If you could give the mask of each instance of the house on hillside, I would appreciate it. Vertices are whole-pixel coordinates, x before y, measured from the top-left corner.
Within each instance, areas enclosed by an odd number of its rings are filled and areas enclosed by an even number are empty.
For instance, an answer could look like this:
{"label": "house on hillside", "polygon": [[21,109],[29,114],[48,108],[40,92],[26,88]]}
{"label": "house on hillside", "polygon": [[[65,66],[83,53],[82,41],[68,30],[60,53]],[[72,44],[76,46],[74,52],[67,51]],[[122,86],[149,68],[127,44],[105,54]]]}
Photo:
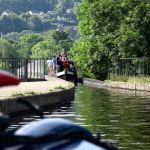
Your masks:
{"label": "house on hillside", "polygon": [[71,9],[66,9],[66,14],[70,14],[73,13],[73,9],[69,8]]}
{"label": "house on hillside", "polygon": [[32,16],[36,16],[40,18],[44,18],[45,14],[44,12],[40,11],[31,11],[31,10],[27,12],[28,14]]}
{"label": "house on hillside", "polygon": [[0,15],[3,16],[8,16],[9,14],[9,13],[5,11]]}
{"label": "house on hillside", "polygon": [[57,20],[60,21],[66,21],[68,20],[64,17],[57,16]]}

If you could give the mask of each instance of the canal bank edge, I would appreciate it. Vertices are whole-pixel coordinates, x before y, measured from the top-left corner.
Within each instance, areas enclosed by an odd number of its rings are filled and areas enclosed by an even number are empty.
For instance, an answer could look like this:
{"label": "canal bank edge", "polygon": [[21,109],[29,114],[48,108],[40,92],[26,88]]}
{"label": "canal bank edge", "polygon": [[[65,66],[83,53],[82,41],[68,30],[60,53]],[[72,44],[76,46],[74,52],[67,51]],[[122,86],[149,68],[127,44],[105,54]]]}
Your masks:
{"label": "canal bank edge", "polygon": [[0,111],[4,113],[5,114],[17,113],[21,113],[28,110],[30,109],[28,108],[22,104],[18,103],[17,100],[19,98],[23,98],[23,99],[35,104],[37,104],[39,107],[48,106],[54,105],[60,103],[65,103],[69,102],[74,99],[74,87],[66,90],[63,90],[55,92],[48,93],[37,95],[25,96],[13,98],[3,99],[5,100],[0,100]]}
{"label": "canal bank edge", "polygon": [[[26,111],[30,109],[28,108],[22,104],[18,103],[17,100],[19,98],[23,98],[23,99],[36,104],[40,107],[47,106],[53,106],[60,103],[65,103],[69,102],[74,99],[75,91],[74,84],[66,81],[55,78],[52,77],[51,80],[47,81],[35,82],[21,83],[21,85],[17,87],[11,87],[1,88],[0,93],[5,93],[7,96],[7,90],[9,96],[4,98],[5,97],[1,97],[0,102],[0,111],[4,113],[5,114],[18,114]],[[10,96],[10,92],[9,90],[17,91],[18,93],[18,89],[21,87],[22,92],[25,92],[25,88],[30,88],[33,93],[31,93],[31,95]],[[42,92],[38,93],[39,90],[41,86],[41,91]],[[22,85],[26,85],[25,87]],[[34,90],[36,91],[34,94]]]}
{"label": "canal bank edge", "polygon": [[92,86],[99,87],[108,88],[106,87],[112,88],[125,89],[130,90],[143,91],[150,92],[150,84],[133,83],[125,82],[111,81],[107,82],[106,80],[106,82],[94,79],[86,78],[84,78],[83,81],[84,84]]}

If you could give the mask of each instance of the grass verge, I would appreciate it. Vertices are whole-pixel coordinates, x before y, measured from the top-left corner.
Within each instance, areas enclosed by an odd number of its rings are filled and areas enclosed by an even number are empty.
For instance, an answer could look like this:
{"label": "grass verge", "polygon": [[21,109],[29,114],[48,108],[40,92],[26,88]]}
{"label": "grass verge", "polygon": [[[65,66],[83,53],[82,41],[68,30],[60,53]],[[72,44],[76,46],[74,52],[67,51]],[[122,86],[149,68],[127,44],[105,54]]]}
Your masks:
{"label": "grass verge", "polygon": [[130,76],[111,76],[109,80],[106,80],[107,82],[112,81],[119,81],[123,82],[138,83],[150,83],[150,77],[148,76],[140,76],[136,77]]}

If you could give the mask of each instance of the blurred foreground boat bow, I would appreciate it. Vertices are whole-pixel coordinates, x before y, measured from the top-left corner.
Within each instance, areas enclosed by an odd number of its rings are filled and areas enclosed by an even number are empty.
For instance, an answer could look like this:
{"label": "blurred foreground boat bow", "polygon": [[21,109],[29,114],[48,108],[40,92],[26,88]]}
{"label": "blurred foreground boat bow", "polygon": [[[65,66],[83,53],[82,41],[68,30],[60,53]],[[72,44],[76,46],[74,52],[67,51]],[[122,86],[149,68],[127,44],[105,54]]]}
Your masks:
{"label": "blurred foreground boat bow", "polygon": [[18,85],[20,82],[20,80],[16,78],[16,76],[8,72],[1,70],[0,71],[0,86],[6,86],[10,85],[8,86],[13,85]]}

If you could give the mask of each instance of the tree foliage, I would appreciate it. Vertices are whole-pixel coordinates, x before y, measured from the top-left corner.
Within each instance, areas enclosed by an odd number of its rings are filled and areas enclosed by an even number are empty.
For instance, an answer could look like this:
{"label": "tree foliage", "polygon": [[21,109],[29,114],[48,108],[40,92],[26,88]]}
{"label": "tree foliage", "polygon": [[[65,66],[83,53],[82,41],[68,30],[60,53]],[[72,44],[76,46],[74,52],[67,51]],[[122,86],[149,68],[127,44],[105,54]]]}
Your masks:
{"label": "tree foliage", "polygon": [[[6,34],[12,32],[20,32],[24,30],[32,30],[37,32],[41,32],[49,30],[57,29],[58,28],[59,30],[59,25],[64,26],[73,26],[77,25],[77,21],[74,14],[73,9],[76,0],[0,0],[0,31],[4,34]],[[69,10],[68,14],[67,12],[68,8]]]}
{"label": "tree foliage", "polygon": [[70,49],[72,45],[72,39],[71,41],[68,37],[68,34],[66,32],[60,31],[51,31],[47,33],[44,37],[44,41],[38,43],[33,46],[31,50],[32,50],[32,56],[30,57],[43,58],[52,58],[53,55],[56,55],[60,53],[62,49],[70,50]]}
{"label": "tree foliage", "polygon": [[60,52],[60,48],[59,45],[55,45],[57,44],[53,41],[44,41],[40,42],[33,46],[31,50],[32,50],[32,56],[30,57],[35,58],[52,58],[52,56]]}
{"label": "tree foliage", "polygon": [[53,8],[53,7],[52,3],[53,4],[52,0],[51,1],[45,0],[0,0],[0,13],[2,13],[4,11],[8,10],[18,13],[25,12],[29,10],[47,11]]}
{"label": "tree foliage", "polygon": [[19,48],[18,49],[18,53],[19,57],[26,58],[30,58],[31,54],[32,56],[31,50],[34,45],[39,42],[43,41],[43,39],[41,35],[32,33],[28,33],[30,34],[25,34],[25,35],[20,37],[20,40],[18,44]]}
{"label": "tree foliage", "polygon": [[0,17],[0,31],[4,33],[13,32],[11,31],[17,32],[21,32],[23,30],[27,29],[27,23],[21,18],[15,14],[11,14],[10,16],[5,15]]}
{"label": "tree foliage", "polygon": [[16,50],[15,47],[16,49],[14,42],[12,41],[10,41],[0,38],[0,57],[3,58],[15,58],[16,56]]}
{"label": "tree foliage", "polygon": [[[81,38],[74,44],[72,52],[73,51],[77,50],[80,54],[77,55],[73,53],[74,58],[78,63],[79,66],[82,67],[86,64],[86,70],[84,70],[84,74],[88,76],[94,77],[100,79],[105,79],[107,76],[108,60],[114,59],[121,57],[150,57],[150,53],[149,49],[150,45],[150,0],[90,0],[83,0],[80,6],[76,11],[79,21],[79,27]],[[83,55],[85,52],[89,57],[87,60],[87,56]],[[80,59],[84,59],[84,64],[80,61]],[[82,45],[88,45],[84,49]]]}
{"label": "tree foliage", "polygon": [[3,58],[9,58],[7,57],[14,58],[52,58],[52,56],[57,54],[61,53],[62,49],[65,49],[69,51],[72,46],[73,41],[69,38],[67,33],[62,31],[50,31],[43,34],[32,33],[31,31],[25,31],[21,33],[20,34],[15,32],[8,35],[8,37],[2,38],[0,38],[0,57]]}

